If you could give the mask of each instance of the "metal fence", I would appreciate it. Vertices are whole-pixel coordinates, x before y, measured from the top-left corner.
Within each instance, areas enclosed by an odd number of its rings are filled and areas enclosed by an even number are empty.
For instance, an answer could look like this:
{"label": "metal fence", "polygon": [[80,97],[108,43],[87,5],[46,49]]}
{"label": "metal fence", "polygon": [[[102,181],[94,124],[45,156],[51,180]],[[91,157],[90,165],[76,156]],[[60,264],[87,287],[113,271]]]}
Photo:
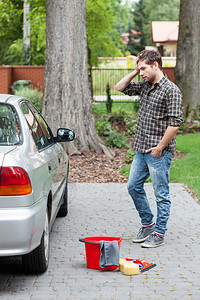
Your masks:
{"label": "metal fence", "polygon": [[[92,68],[92,73],[93,95],[93,100],[96,102],[102,102],[106,101],[107,97],[106,91],[107,87],[107,84],[109,84],[111,97],[114,102],[132,102],[139,99],[136,95],[131,97],[123,94],[115,90],[115,88],[114,88],[118,81],[119,81],[126,75],[134,70],[135,69],[105,69],[95,68],[93,69]],[[134,81],[138,81],[140,80],[140,76],[139,75],[134,78]]]}

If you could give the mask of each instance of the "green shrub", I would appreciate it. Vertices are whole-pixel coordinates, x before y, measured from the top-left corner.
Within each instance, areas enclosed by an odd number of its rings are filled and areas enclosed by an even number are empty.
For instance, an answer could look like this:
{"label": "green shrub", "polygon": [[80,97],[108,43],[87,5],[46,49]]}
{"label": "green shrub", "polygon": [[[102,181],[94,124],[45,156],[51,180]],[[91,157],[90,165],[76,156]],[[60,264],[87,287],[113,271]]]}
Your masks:
{"label": "green shrub", "polygon": [[128,115],[128,113],[122,109],[121,108],[112,113],[110,119],[109,117],[109,121],[111,121],[111,122],[115,120],[121,122],[119,121],[124,121],[124,120]]}
{"label": "green shrub", "polygon": [[130,147],[130,145],[128,143],[128,139],[124,134],[113,131],[112,130],[109,134],[109,137],[107,141],[106,140],[106,144],[107,146],[112,148],[113,147],[121,148]]}
{"label": "green shrub", "polygon": [[107,120],[112,123],[115,121],[118,122],[123,122],[124,121],[124,117],[121,115],[113,115]]}
{"label": "green shrub", "polygon": [[19,40],[14,41],[12,45],[10,45],[10,46],[6,52],[6,58],[4,63],[11,65],[21,65],[22,63],[22,53],[23,43],[21,39],[17,39]]}
{"label": "green shrub", "polygon": [[94,116],[95,117],[101,114],[103,112],[99,111],[99,110],[97,106],[99,104],[94,104],[93,102],[92,107],[92,112]]}
{"label": "green shrub", "polygon": [[106,105],[107,113],[111,113],[112,109],[112,105],[113,101],[111,98],[110,89],[109,83],[107,83],[106,91],[107,97]]}
{"label": "green shrub", "polygon": [[95,119],[95,127],[97,131],[99,136],[108,136],[110,131],[112,131],[112,127],[110,123],[108,122],[108,118],[106,117],[103,117]]}
{"label": "green shrub", "polygon": [[120,109],[120,110],[117,111],[113,113],[112,114],[109,118],[108,121],[113,123],[115,121],[120,123],[124,122],[124,123],[127,127],[127,134],[130,135],[134,136],[136,132],[137,123],[137,119],[132,113],[128,113]]}
{"label": "green shrub", "polygon": [[134,136],[136,132],[137,122],[137,120],[133,119],[133,116],[130,116],[126,117],[124,121],[125,121],[125,123],[127,126],[127,133],[130,135]]}
{"label": "green shrub", "polygon": [[15,95],[21,96],[27,99],[37,108],[40,113],[42,112],[42,100],[41,100],[43,95],[41,91],[40,93],[37,89],[33,89],[26,87],[22,87],[17,90],[14,91]]}
{"label": "green shrub", "polygon": [[199,122],[200,120],[200,104],[198,105],[197,106],[197,118]]}
{"label": "green shrub", "polygon": [[127,152],[125,160],[125,162],[129,164],[132,163],[134,157],[136,153],[133,149],[129,149]]}

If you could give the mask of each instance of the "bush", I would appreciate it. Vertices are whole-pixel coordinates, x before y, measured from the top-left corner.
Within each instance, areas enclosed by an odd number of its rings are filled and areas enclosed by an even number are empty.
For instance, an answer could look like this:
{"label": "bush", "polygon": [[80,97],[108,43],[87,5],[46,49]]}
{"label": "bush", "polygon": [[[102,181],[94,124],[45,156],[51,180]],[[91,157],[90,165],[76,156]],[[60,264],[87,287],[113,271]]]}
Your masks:
{"label": "bush", "polygon": [[134,136],[136,132],[137,122],[137,120],[133,119],[133,116],[128,116],[130,117],[126,117],[124,121],[125,121],[125,123],[127,126],[127,133],[130,135]]}
{"label": "bush", "polygon": [[197,116],[199,122],[200,120],[200,104],[198,105],[197,106]]}
{"label": "bush", "polygon": [[111,113],[112,109],[112,105],[113,101],[111,98],[110,89],[109,83],[107,83],[106,91],[107,97],[106,105],[107,113]]}
{"label": "bush", "polygon": [[125,160],[125,162],[129,164],[132,163],[134,157],[136,153],[133,149],[129,149],[127,152]]}
{"label": "bush", "polygon": [[110,123],[108,122],[108,118],[106,117],[103,117],[95,119],[95,127],[97,131],[99,136],[108,136],[110,131],[112,131],[112,127]]}
{"label": "bush", "polygon": [[112,130],[109,134],[109,137],[107,141],[106,140],[106,144],[107,146],[112,148],[113,147],[121,148],[130,147],[130,145],[128,143],[128,138],[123,134],[113,131]]}
{"label": "bush", "polygon": [[22,87],[17,90],[14,91],[15,95],[21,96],[27,99],[37,108],[40,113],[42,112],[42,100],[41,100],[43,95],[41,91],[40,93],[37,89],[33,89],[26,87]]}
{"label": "bush", "polygon": [[128,115],[128,113],[121,109],[116,110],[118,111],[113,112],[108,120],[111,122],[115,122],[113,121],[119,122],[123,122]]}

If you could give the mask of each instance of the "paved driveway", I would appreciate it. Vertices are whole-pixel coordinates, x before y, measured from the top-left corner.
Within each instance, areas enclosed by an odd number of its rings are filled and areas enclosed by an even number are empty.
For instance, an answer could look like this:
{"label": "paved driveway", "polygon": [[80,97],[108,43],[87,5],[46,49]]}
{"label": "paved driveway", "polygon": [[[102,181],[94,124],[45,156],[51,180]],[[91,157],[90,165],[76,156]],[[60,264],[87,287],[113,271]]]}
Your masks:
{"label": "paved driveway", "polygon": [[[145,300],[150,299],[169,300],[173,299],[200,300],[200,206],[185,190],[183,184],[171,184],[171,196],[172,204],[171,215],[168,225],[168,229],[165,239],[165,245],[155,249],[142,249],[139,244],[133,244],[131,240],[140,226],[139,219],[126,189],[126,184],[110,183],[102,184],[80,183],[78,184],[70,184],[70,203],[68,217],[57,219],[53,227],[51,235],[51,253],[49,269],[45,274],[39,276],[23,274],[19,261],[14,260],[11,265],[10,260],[0,260],[0,299],[7,299],[79,299],[98,299],[109,300],[128,299]],[[79,237],[91,236],[95,235],[121,236],[123,240],[121,244],[120,258],[124,258],[128,256],[141,259],[158,264],[155,268],[135,276],[126,276],[118,271],[105,272],[86,268],[85,250],[84,244],[79,242]],[[156,208],[151,183],[148,183],[146,188],[154,213]]]}

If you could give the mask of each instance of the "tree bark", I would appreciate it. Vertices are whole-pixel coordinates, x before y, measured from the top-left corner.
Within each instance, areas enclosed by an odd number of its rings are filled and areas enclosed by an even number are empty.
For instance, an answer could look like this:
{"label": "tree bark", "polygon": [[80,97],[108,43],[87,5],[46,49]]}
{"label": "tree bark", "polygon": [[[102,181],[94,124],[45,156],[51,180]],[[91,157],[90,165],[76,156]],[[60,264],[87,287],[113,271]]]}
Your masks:
{"label": "tree bark", "polygon": [[43,113],[52,129],[55,135],[58,127],[67,127],[74,130],[76,136],[75,141],[64,144],[65,150],[70,154],[77,154],[83,151],[88,151],[103,152],[110,156],[114,156],[114,152],[106,147],[96,132],[94,118],[92,112],[91,99],[91,95],[89,87],[88,73],[87,52],[86,23],[86,5],[85,0],[46,0],[46,34],[47,38],[46,45],[46,60],[45,67],[44,90]]}
{"label": "tree bark", "polygon": [[180,15],[179,36],[177,48],[177,62],[175,70],[175,81],[181,90],[183,95],[183,116],[188,118],[188,122],[196,117],[196,109],[198,104],[200,104],[200,30],[199,32],[200,24],[200,9],[199,0],[181,0],[180,7]]}

